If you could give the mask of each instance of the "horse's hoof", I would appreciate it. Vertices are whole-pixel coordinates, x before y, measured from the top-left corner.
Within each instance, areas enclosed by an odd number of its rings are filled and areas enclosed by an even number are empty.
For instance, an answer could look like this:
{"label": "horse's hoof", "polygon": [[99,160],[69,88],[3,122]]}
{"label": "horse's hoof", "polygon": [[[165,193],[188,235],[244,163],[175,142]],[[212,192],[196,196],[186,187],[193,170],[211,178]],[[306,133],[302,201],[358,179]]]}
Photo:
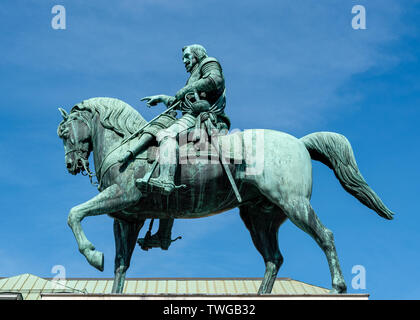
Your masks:
{"label": "horse's hoof", "polygon": [[89,263],[90,264],[97,269],[102,272],[104,269],[104,254],[101,252],[95,250],[93,251],[89,251],[86,255],[86,257]]}

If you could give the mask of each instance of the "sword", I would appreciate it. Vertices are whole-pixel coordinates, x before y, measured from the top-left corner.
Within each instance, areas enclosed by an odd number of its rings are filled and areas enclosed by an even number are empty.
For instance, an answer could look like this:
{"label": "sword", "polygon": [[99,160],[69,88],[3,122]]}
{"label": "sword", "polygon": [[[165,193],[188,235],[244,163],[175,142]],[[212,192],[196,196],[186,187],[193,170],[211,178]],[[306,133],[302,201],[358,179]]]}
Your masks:
{"label": "sword", "polygon": [[[232,188],[239,203],[242,203],[242,199],[239,191],[229,166],[220,151],[219,148],[211,138],[211,143],[215,149],[218,154],[219,160],[227,176]],[[209,132],[214,132],[215,127],[211,121],[207,122],[210,127],[211,128],[207,128]],[[194,95],[196,102],[201,100],[198,93],[197,90],[194,90]],[[221,97],[219,97],[219,99],[213,106],[217,104]],[[223,92],[222,96],[225,93]]]}
{"label": "sword", "polygon": [[242,199],[240,194],[233,176],[230,170],[229,166],[219,150],[218,149],[219,146],[216,146],[214,142],[211,142],[213,146],[214,146],[218,153],[221,164],[224,169],[232,188],[239,203],[242,203]]}

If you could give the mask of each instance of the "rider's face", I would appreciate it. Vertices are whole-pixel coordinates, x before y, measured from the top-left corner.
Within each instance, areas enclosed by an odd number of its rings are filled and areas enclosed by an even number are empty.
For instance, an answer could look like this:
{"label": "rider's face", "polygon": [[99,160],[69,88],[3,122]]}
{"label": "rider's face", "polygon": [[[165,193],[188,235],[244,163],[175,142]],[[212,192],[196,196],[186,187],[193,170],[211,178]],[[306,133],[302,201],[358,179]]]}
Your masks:
{"label": "rider's face", "polygon": [[196,58],[191,51],[190,48],[186,48],[183,53],[183,62],[185,66],[187,72],[191,72],[191,71],[196,64],[197,62]]}

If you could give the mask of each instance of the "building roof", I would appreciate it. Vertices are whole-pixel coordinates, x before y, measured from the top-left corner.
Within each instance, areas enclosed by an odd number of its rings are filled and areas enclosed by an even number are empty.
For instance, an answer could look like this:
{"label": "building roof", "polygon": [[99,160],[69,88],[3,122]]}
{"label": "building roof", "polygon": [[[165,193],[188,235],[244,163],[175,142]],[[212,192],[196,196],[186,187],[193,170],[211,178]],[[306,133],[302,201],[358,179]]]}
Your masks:
{"label": "building roof", "polygon": [[[263,278],[126,278],[123,294],[129,294],[158,295],[165,294],[192,295],[196,294],[225,295],[233,295],[256,294]],[[0,278],[0,292],[15,293],[21,293],[24,300],[37,300],[41,299],[41,294],[61,293],[76,294],[110,294],[113,282],[113,278],[68,278],[64,280],[55,281],[50,278],[41,278],[31,274],[23,274],[8,278]],[[328,294],[328,289],[315,286],[288,278],[277,278],[272,291],[272,295],[323,295]]]}

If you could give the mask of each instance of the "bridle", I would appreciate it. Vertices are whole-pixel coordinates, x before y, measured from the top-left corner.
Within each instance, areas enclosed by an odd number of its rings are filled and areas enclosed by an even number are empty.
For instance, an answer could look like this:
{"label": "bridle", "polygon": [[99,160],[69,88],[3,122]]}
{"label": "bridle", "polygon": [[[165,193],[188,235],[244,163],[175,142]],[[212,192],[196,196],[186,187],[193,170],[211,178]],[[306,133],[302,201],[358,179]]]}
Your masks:
{"label": "bridle", "polygon": [[[76,153],[77,157],[81,161],[83,169],[80,173],[84,176],[88,176],[91,184],[96,187],[99,185],[98,181],[93,182],[93,177],[96,177],[96,174],[91,171],[90,170],[88,164],[88,160],[83,157],[83,154],[88,154],[90,150],[86,149],[80,148],[81,149],[75,148],[68,150],[65,154],[65,158],[68,154],[72,153]],[[81,121],[86,124],[86,125],[91,133],[91,127],[89,123],[85,119],[77,118],[76,119],[72,119],[68,121],[65,121],[68,123],[76,121]],[[75,140],[77,141],[76,131],[73,125],[72,124],[73,131],[75,134]],[[75,142],[74,147],[76,144]]]}

